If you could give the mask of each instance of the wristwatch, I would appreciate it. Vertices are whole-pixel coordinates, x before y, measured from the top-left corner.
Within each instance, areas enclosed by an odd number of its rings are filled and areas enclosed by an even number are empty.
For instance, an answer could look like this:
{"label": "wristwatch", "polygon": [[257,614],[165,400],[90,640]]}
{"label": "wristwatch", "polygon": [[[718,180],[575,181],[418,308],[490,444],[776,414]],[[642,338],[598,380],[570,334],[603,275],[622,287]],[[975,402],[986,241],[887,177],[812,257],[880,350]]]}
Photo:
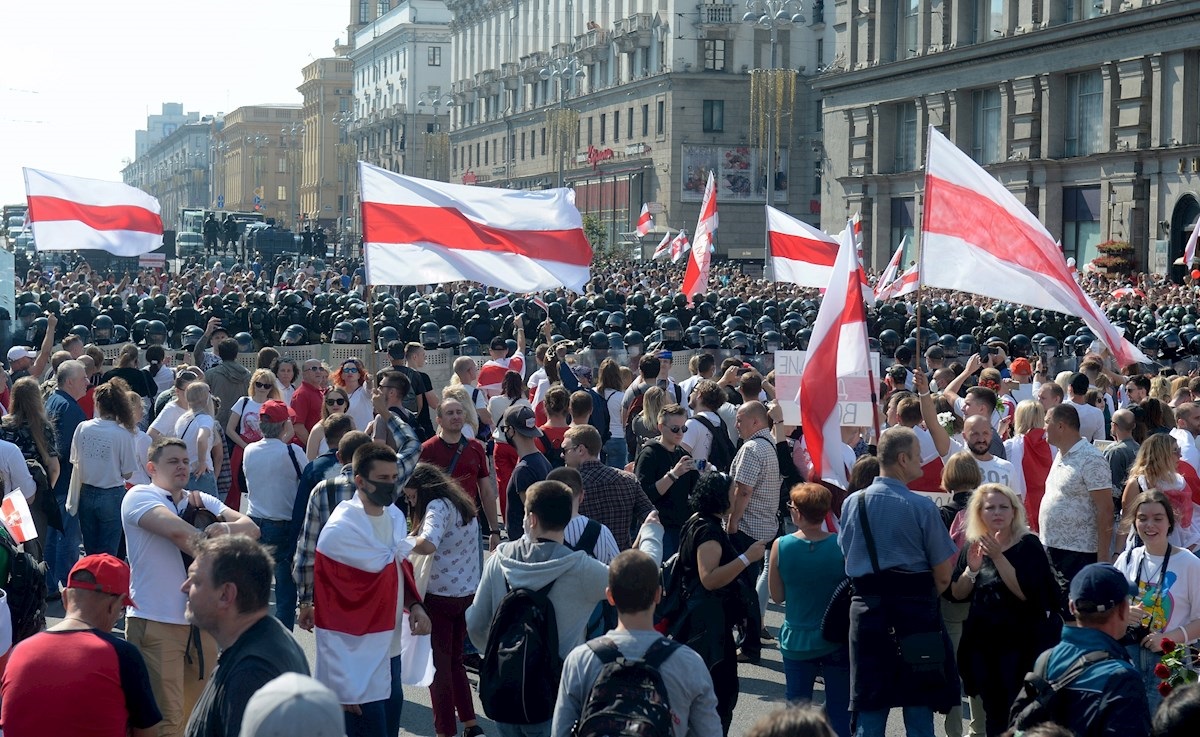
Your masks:
{"label": "wristwatch", "polygon": [[666,475],[674,481],[678,481],[678,477],[673,473],[673,470],[668,470],[667,474]]}

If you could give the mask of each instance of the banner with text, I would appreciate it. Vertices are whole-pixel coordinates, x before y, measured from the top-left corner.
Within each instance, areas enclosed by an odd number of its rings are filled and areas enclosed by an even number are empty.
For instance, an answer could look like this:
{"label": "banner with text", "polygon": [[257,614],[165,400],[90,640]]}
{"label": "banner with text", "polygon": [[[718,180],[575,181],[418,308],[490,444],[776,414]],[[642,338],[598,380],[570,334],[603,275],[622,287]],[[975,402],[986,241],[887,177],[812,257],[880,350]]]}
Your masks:
{"label": "banner with text", "polygon": [[[798,393],[806,359],[806,351],[776,351],[774,355],[775,384],[777,400],[782,409],[784,424],[797,426],[800,422],[799,406],[795,399]],[[844,427],[873,427],[870,376],[855,376],[838,377],[837,387],[830,387],[838,393],[837,411],[841,417],[840,424]],[[871,352],[872,365],[878,365],[880,358],[879,353]]]}

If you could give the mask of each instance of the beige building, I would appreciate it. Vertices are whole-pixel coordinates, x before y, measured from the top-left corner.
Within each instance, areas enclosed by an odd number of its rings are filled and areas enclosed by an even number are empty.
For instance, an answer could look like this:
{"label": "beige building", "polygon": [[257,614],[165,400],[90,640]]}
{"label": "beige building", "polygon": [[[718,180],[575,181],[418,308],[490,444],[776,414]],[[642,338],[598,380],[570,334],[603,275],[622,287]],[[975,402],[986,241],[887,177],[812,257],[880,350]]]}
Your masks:
{"label": "beige building", "polygon": [[[269,218],[274,218],[281,227],[290,227],[299,180],[299,145],[303,138],[298,129],[303,122],[301,104],[266,104],[240,107],[225,115],[213,137],[217,155],[214,168],[215,195],[224,205],[219,209],[239,211],[259,211]],[[291,132],[295,124],[297,132]]]}
{"label": "beige building", "polygon": [[1081,267],[1099,254],[1097,245],[1110,239],[1133,244],[1137,269],[1166,272],[1178,257],[1200,210],[1200,5],[1197,0],[853,0],[836,2],[837,53],[830,71],[814,80],[814,89],[823,96],[824,158],[822,226],[835,232],[856,209],[864,215],[864,250],[869,265],[880,270],[904,235],[919,235],[927,128],[934,125],[998,179],[1040,219]]}
{"label": "beige building", "polygon": [[345,128],[338,123],[350,113],[352,102],[353,62],[345,57],[320,58],[303,67],[303,83],[297,88],[304,98],[300,116],[303,132],[299,195],[300,226],[309,225],[333,230],[337,228],[338,218],[343,212],[346,180],[351,171],[347,158]]}

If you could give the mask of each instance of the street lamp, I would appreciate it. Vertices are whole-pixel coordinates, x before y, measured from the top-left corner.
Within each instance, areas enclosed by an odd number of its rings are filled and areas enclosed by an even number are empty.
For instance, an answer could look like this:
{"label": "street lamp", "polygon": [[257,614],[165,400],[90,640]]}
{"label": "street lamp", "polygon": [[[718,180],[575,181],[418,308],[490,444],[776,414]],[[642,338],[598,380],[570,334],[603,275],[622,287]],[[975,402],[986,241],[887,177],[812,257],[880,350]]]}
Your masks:
{"label": "street lamp", "polygon": [[290,126],[286,126],[281,129],[281,139],[287,149],[291,180],[289,196],[291,224],[293,228],[298,228],[298,193],[296,192],[297,144],[302,144],[305,131],[305,124],[298,122],[293,122]]}
{"label": "street lamp", "polygon": [[257,197],[260,201],[251,209],[265,211],[265,207],[262,203],[265,199],[265,187],[261,190],[264,194],[259,194],[261,182],[262,149],[270,143],[266,135],[246,135],[245,140],[245,146],[254,148],[253,159],[254,170],[253,179],[253,197]]}
{"label": "street lamp", "polygon": [[[751,79],[751,130],[753,138],[756,110],[760,115],[758,135],[765,135],[765,197],[768,205],[773,204],[776,181],[776,142],[781,112],[786,103],[794,106],[795,73],[791,70],[776,70],[779,30],[802,24],[806,21],[800,13],[803,7],[801,0],[746,0],[746,11],[741,21],[770,32],[770,62],[767,70],[755,69]],[[764,224],[764,277],[772,280],[769,227]],[[787,75],[786,84],[777,84],[777,75]],[[789,126],[792,113],[789,109]]]}
{"label": "street lamp", "polygon": [[[209,146],[210,156],[210,199],[213,209],[224,209],[224,199],[226,164],[226,155],[231,146],[226,140]],[[219,197],[221,201],[221,207],[216,203]],[[220,168],[218,175],[218,164]]]}
{"label": "street lamp", "polygon": [[557,187],[562,188],[564,184],[563,167],[563,150],[566,146],[566,136],[570,134],[571,118],[578,119],[566,111],[565,102],[569,89],[573,86],[575,81],[584,77],[586,73],[576,57],[561,57],[551,60],[538,74],[543,81],[556,81],[558,86],[558,106],[552,117],[548,110],[549,125],[557,150]]}
{"label": "street lamp", "polygon": [[[449,108],[453,106],[455,102],[453,95],[427,91],[419,95],[417,103],[417,110],[423,113],[425,107],[431,107],[434,120],[432,132],[427,129],[423,134],[425,136],[423,149],[429,149],[429,133],[437,134],[441,132],[440,120],[438,119],[440,108],[444,107]],[[410,153],[407,147],[414,144],[406,132],[405,170],[409,169],[408,164]],[[429,157],[423,152],[422,156],[426,163],[425,177],[429,179]],[[435,172],[433,179],[440,179],[440,172]]]}
{"label": "street lamp", "polygon": [[349,209],[349,192],[348,188],[350,164],[357,159],[357,147],[349,141],[348,135],[349,129],[355,121],[355,114],[350,111],[342,111],[332,116],[332,122],[339,127],[339,142],[337,148],[339,165],[341,166],[342,192],[340,214],[341,238],[349,238],[350,231],[347,213]]}

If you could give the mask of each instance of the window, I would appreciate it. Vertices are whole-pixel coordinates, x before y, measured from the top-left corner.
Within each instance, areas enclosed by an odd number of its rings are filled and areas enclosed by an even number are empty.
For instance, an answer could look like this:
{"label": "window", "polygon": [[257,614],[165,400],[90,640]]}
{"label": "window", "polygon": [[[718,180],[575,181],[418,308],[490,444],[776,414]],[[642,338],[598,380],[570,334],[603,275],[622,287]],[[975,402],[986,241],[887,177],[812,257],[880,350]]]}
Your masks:
{"label": "window", "polygon": [[358,20],[359,24],[365,24],[370,22],[369,11],[370,13],[370,5],[369,0],[359,0],[358,7]]}
{"label": "window", "polygon": [[627,131],[626,138],[631,140],[634,136],[634,107],[628,107],[626,119]]}
{"label": "window", "polygon": [[613,113],[613,141],[617,143],[620,139],[620,111],[616,109]]}
{"label": "window", "polygon": [[983,43],[999,37],[1008,29],[1004,19],[1004,0],[974,0],[974,43]]}
{"label": "window", "polygon": [[897,0],[898,5],[897,44],[896,59],[903,59],[915,56],[918,49],[918,37],[920,0]]}
{"label": "window", "polygon": [[1097,71],[1067,75],[1066,121],[1064,147],[1064,156],[1084,156],[1100,151],[1102,144],[1102,123],[1103,89],[1101,72]]}
{"label": "window", "polygon": [[649,124],[649,105],[647,104],[642,105],[642,126],[641,135],[644,137],[648,136]]}
{"label": "window", "polygon": [[427,64],[430,66],[441,66],[442,54],[442,50],[440,46],[430,46],[427,50]]}
{"label": "window", "polygon": [[606,142],[607,128],[607,114],[602,113],[599,117],[599,141],[602,145]]}
{"label": "window", "polygon": [[894,172],[910,171],[916,168],[917,118],[915,102],[909,102],[896,105]]}
{"label": "window", "polygon": [[540,155],[545,156],[547,151],[546,142],[546,128],[544,127],[540,129]]}
{"label": "window", "polygon": [[287,202],[287,187],[282,185],[277,187],[277,200],[283,202]]}
{"label": "window", "polygon": [[524,161],[526,157],[526,133],[522,131],[520,139],[520,160]]}
{"label": "window", "polygon": [[382,16],[389,12],[391,8],[391,0],[380,0],[377,4],[377,16]]}
{"label": "window", "polygon": [[665,129],[665,100],[657,100],[657,107],[656,130],[656,135],[664,135]]}
{"label": "window", "polygon": [[704,132],[723,132],[723,100],[704,100],[702,122]]}
{"label": "window", "polygon": [[973,91],[974,122],[973,128],[972,155],[976,162],[983,164],[995,163],[1001,160],[1000,112],[1000,92],[996,89]]}
{"label": "window", "polygon": [[283,156],[279,156],[277,160],[277,173],[287,173],[288,170],[287,165],[287,157]]}
{"label": "window", "polygon": [[725,71],[726,67],[725,48],[726,41],[723,39],[708,39],[703,41],[703,67],[705,70],[720,71]]}
{"label": "window", "polygon": [[1100,186],[1090,186],[1088,187],[1068,187],[1063,189],[1063,225],[1062,240],[1064,257],[1074,257],[1077,264],[1084,264],[1099,255],[1097,248],[1101,238],[1100,207]]}
{"label": "window", "polygon": [[587,120],[587,145],[593,145],[594,118],[590,116]]}
{"label": "window", "polygon": [[[890,241],[888,247],[889,251],[901,243],[905,237],[909,238],[910,247],[915,255],[915,245],[916,241],[914,224],[915,220],[915,203],[913,198],[892,198],[890,203],[891,215]],[[907,252],[902,258],[902,262],[905,266],[912,261]]]}
{"label": "window", "polygon": [[823,66],[824,50],[824,39],[818,38],[816,41],[816,63],[819,70]]}

